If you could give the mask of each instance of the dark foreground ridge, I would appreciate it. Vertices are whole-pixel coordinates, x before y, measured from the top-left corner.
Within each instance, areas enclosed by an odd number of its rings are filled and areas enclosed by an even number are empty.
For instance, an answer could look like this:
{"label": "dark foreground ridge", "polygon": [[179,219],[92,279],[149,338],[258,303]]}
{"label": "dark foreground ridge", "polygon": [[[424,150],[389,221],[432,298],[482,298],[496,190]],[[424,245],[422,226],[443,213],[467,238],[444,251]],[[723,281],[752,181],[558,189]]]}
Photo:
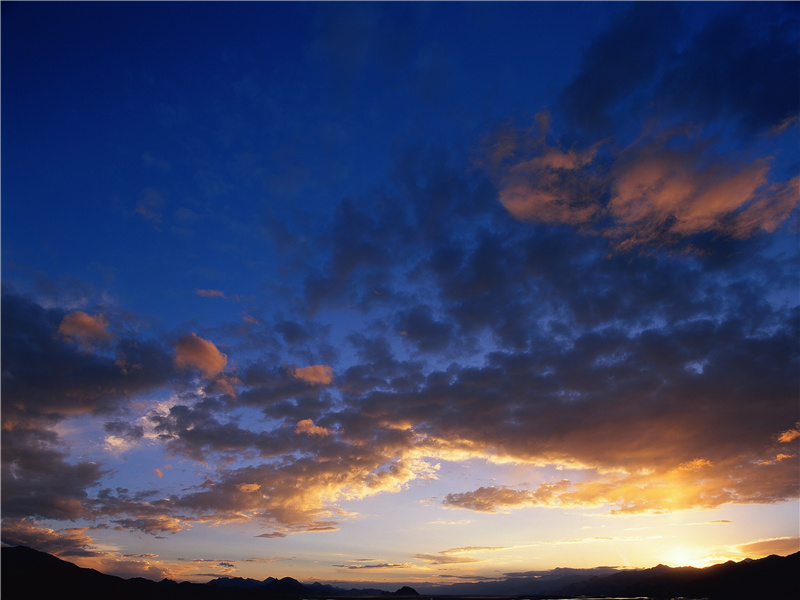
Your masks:
{"label": "dark foreground ridge", "polygon": [[[179,583],[167,579],[157,582],[142,578],[124,579],[77,566],[51,555],[22,546],[2,548],[0,590],[3,600],[65,600],[69,599],[160,600],[244,600],[251,599],[292,600],[310,598],[395,598],[420,596],[413,588],[405,586],[393,593],[374,589],[343,589],[318,583],[307,585],[290,578],[277,579],[270,577],[262,581],[239,578],[221,578],[202,584],[185,582]],[[795,600],[800,597],[800,551],[787,557],[771,556],[757,560],[733,561],[701,569],[690,567],[672,568],[662,565],[649,569],[621,572],[567,583],[563,580],[559,589],[538,590],[535,581],[529,582],[529,592],[505,597],[510,598],[563,598],[581,596],[604,596],[664,599],[677,597],[716,600],[751,600],[756,597],[771,600]],[[456,595],[439,594],[434,597],[454,599]],[[474,594],[457,594],[462,597],[483,595],[476,589]]]}

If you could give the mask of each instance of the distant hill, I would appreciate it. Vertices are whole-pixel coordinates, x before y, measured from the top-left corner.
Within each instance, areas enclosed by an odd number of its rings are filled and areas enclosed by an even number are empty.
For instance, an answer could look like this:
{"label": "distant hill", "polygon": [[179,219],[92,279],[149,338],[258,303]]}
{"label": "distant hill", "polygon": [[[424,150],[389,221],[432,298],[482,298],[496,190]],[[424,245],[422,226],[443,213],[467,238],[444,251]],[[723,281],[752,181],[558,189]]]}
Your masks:
{"label": "distant hill", "polygon": [[2,548],[0,588],[3,600],[68,600],[72,599],[103,600],[246,600],[254,599],[293,600],[300,598],[338,596],[403,596],[417,594],[413,589],[407,588],[391,593],[376,589],[356,589],[346,590],[318,583],[306,585],[290,577],[279,579],[270,577],[262,581],[240,578],[219,578],[204,584],[185,582],[178,583],[167,579],[157,582],[142,578],[124,579],[77,566],[46,553],[22,546]]}
{"label": "distant hill", "polygon": [[655,598],[671,598],[676,597],[717,599],[722,600],[750,600],[760,598],[767,600],[797,600],[800,596],[800,551],[786,557],[773,555],[757,560],[745,560],[738,563],[731,561],[705,568],[681,567],[676,568],[660,565],[649,569],[621,572],[603,577],[597,577],[563,587],[558,593],[565,595],[648,596]]}
{"label": "distant hill", "polygon": [[[552,597],[598,596],[668,598],[680,597],[716,600],[795,600],[800,597],[800,551],[787,557],[771,556],[757,560],[733,561],[705,568],[656,566],[650,569],[610,572],[612,568],[584,569],[555,569],[535,578],[520,577],[499,582],[464,584],[435,588],[421,588],[425,596],[524,596],[530,598],[545,594]],[[262,581],[240,578],[219,578],[203,584],[165,580],[157,582],[141,578],[124,579],[80,567],[51,555],[22,546],[2,548],[2,600],[65,600],[76,598],[91,600],[247,600],[251,599],[292,600],[311,598],[370,596],[397,597],[419,595],[413,588],[405,586],[393,593],[372,589],[343,589],[318,583],[307,585],[290,578],[277,579],[270,577]]]}

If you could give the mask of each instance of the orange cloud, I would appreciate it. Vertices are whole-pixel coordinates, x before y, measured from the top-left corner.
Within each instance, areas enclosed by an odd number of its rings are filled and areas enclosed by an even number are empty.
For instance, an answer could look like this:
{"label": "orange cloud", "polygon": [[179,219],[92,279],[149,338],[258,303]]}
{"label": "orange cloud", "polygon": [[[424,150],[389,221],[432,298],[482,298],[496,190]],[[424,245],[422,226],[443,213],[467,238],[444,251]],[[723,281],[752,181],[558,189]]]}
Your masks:
{"label": "orange cloud", "polygon": [[236,486],[241,492],[249,493],[257,491],[261,488],[261,484],[249,483],[243,483]]}
{"label": "orange cloud", "polygon": [[327,436],[330,432],[324,427],[314,425],[312,419],[305,419],[298,422],[295,429],[295,433],[302,433],[314,436]]}
{"label": "orange cloud", "polygon": [[488,165],[493,173],[499,190],[499,201],[516,219],[554,224],[562,223],[579,225],[590,222],[600,210],[594,191],[598,183],[598,179],[585,168],[593,162],[597,150],[596,146],[581,152],[572,149],[566,150],[547,144],[546,138],[549,128],[547,115],[540,113],[537,117],[540,129],[536,132],[528,132],[524,135],[499,135],[489,151]]}
{"label": "orange cloud", "polygon": [[450,556],[443,553],[437,554],[424,554],[420,553],[415,555],[416,558],[438,565],[480,562],[478,560],[467,556]]}
{"label": "orange cloud", "polygon": [[750,236],[760,229],[773,230],[792,210],[785,200],[775,202],[775,194],[765,195],[761,193],[767,181],[769,165],[765,159],[757,159],[749,164],[737,165],[718,160],[707,163],[698,150],[680,152],[666,148],[666,140],[656,139],[642,147],[634,146],[627,148],[613,174],[611,199],[607,208],[616,225],[611,235],[622,239],[621,247],[642,243],[663,241],[671,236],[679,237],[706,232],[717,231],[740,237]]}
{"label": "orange cloud", "polygon": [[[579,226],[586,232],[589,225],[598,226],[601,233],[612,239],[619,250],[637,245],[670,243],[694,234],[717,232],[739,238],[749,237],[761,231],[774,232],[797,207],[800,196],[800,175],[786,182],[769,182],[770,160],[762,157],[745,163],[709,154],[707,142],[689,139],[671,131],[646,137],[621,150],[608,149],[613,167],[603,167],[597,159],[602,141],[583,151],[562,148],[547,141],[549,126],[547,119],[538,118],[540,128],[522,132],[501,132],[489,146],[483,166],[488,167],[498,188],[498,200],[514,218],[531,222]],[[683,149],[675,149],[674,141],[680,141]]]}
{"label": "orange cloud", "polygon": [[213,297],[226,298],[226,296],[223,292],[219,290],[209,289],[196,289],[194,293],[200,296],[208,298]]}
{"label": "orange cloud", "polygon": [[291,371],[292,376],[312,385],[326,385],[331,383],[333,379],[333,371],[332,367],[325,365],[314,365],[301,368],[296,368]]}
{"label": "orange cloud", "polygon": [[81,311],[77,311],[72,313],[65,315],[60,324],[58,329],[58,333],[65,338],[71,341],[77,341],[81,343],[88,344],[105,341],[112,339],[112,334],[107,330],[108,324],[107,320],[101,315],[91,316]]}
{"label": "orange cloud", "polygon": [[795,429],[786,430],[778,435],[777,440],[781,443],[787,443],[792,441],[800,437],[800,422]]}
{"label": "orange cloud", "polygon": [[800,551],[800,537],[784,537],[758,541],[740,545],[737,548],[740,554],[753,558],[759,558],[774,554],[784,556]]}
{"label": "orange cloud", "polygon": [[175,364],[180,368],[195,368],[201,371],[208,377],[212,377],[220,373],[227,364],[227,356],[219,351],[213,343],[199,337],[194,333],[182,336],[177,340],[175,347]]}

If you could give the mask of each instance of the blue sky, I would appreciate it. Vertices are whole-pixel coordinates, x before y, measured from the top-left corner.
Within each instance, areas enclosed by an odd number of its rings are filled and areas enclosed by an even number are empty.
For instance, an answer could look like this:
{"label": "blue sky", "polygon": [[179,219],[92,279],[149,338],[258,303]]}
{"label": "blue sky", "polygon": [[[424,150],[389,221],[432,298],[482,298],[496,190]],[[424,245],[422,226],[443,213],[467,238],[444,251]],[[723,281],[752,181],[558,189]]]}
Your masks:
{"label": "blue sky", "polygon": [[113,574],[203,580],[222,575],[295,577],[301,580],[446,583],[563,566],[701,564],[798,550],[798,123],[800,90],[799,5],[776,3],[4,3],[2,9],[3,543],[29,545]]}

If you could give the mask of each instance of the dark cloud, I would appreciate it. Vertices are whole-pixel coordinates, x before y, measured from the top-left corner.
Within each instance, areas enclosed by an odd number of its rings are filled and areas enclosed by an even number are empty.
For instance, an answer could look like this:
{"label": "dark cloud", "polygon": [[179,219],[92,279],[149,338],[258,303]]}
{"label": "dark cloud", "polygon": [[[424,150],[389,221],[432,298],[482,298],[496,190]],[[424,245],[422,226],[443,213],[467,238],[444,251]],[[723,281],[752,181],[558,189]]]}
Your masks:
{"label": "dark cloud", "polygon": [[86,352],[56,335],[66,313],[56,309],[46,309],[30,300],[12,293],[4,293],[2,321],[3,381],[3,423],[11,423],[25,419],[54,418],[83,413],[99,414],[113,412],[127,399],[138,393],[167,383],[173,375],[169,356],[164,349],[155,343],[131,339],[119,339],[114,348],[114,357],[104,353]]}
{"label": "dark cloud", "polygon": [[597,38],[585,51],[580,74],[564,89],[559,106],[579,127],[584,128],[594,134],[608,132],[616,119],[623,116],[629,118],[631,110],[637,114],[637,104],[647,103],[647,82],[661,70],[665,61],[674,51],[673,45],[681,28],[681,19],[677,6],[647,3],[634,3],[630,10],[623,14],[615,24]]}
{"label": "dark cloud", "polygon": [[690,115],[693,120],[709,123],[722,119],[733,121],[745,134],[752,135],[780,127],[800,114],[800,54],[799,46],[800,10],[792,4],[771,3],[767,5],[748,4],[715,18],[700,30],[685,50],[676,57],[657,84],[652,95],[659,105],[674,113]]}
{"label": "dark cloud", "polygon": [[16,427],[2,431],[2,501],[4,518],[21,518],[33,516],[55,519],[74,519],[90,514],[87,505],[88,494],[87,489],[98,484],[102,476],[109,472],[94,462],[68,462],[68,453],[58,447],[58,436],[53,432],[45,429]]}
{"label": "dark cloud", "polygon": [[748,136],[781,127],[800,113],[800,52],[797,45],[800,14],[794,5],[773,3],[769,5],[747,4],[719,12],[697,30],[693,28],[679,6],[635,3],[609,30],[600,36],[586,49],[580,72],[563,92],[559,108],[572,124],[593,136],[620,135],[637,135],[625,124],[653,118],[688,121],[712,128],[727,120]]}

